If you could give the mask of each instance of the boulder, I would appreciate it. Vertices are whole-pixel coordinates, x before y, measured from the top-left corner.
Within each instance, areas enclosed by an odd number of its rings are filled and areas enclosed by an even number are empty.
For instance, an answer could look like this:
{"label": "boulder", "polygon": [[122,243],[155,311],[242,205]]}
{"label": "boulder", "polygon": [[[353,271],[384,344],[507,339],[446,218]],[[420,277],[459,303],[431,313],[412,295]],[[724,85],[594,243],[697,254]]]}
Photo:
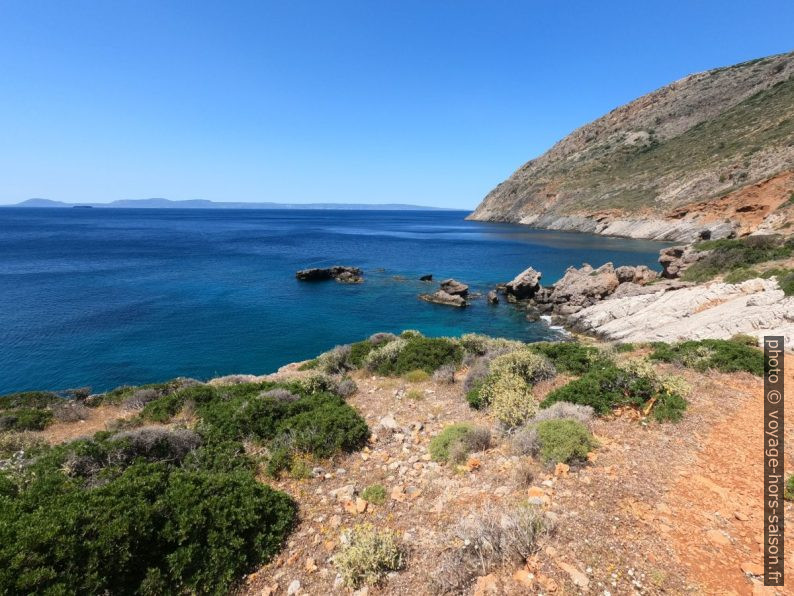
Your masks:
{"label": "boulder", "polygon": [[511,281],[505,285],[505,294],[511,295],[520,300],[530,298],[534,296],[540,288],[540,280],[542,274],[530,266]]}
{"label": "boulder", "polygon": [[579,269],[569,267],[565,274],[553,287],[549,300],[556,305],[565,305],[565,314],[570,314],[580,309],[594,304],[614,292],[620,283],[612,263],[607,263],[594,270],[590,265],[586,264]]}
{"label": "boulder", "polygon": [[428,282],[433,280],[433,275],[431,274],[426,274],[428,275],[424,275],[419,278],[420,281],[424,281]]}
{"label": "boulder", "polygon": [[419,298],[428,302],[457,307],[463,307],[467,306],[466,300],[460,295],[451,294],[441,289],[431,294],[423,294],[419,295]]}
{"label": "boulder", "polygon": [[622,266],[615,269],[615,273],[617,276],[620,284],[627,283],[634,283],[640,285],[645,285],[658,277],[658,273],[641,264],[640,266]]}
{"label": "boulder", "polygon": [[698,251],[693,249],[692,246],[675,246],[660,250],[660,256],[658,261],[663,267],[662,277],[670,279],[678,278],[684,270],[707,254],[707,251]]}
{"label": "boulder", "polygon": [[301,281],[321,281],[333,279],[341,283],[359,283],[363,282],[363,276],[361,268],[346,266],[334,266],[326,268],[311,268],[300,270],[296,272],[296,278]]}
{"label": "boulder", "polygon": [[492,290],[488,292],[487,296],[487,300],[489,304],[497,304],[499,303],[499,299],[496,290]]}
{"label": "boulder", "polygon": [[450,278],[440,282],[440,289],[445,293],[462,297],[467,297],[469,286],[456,280]]}

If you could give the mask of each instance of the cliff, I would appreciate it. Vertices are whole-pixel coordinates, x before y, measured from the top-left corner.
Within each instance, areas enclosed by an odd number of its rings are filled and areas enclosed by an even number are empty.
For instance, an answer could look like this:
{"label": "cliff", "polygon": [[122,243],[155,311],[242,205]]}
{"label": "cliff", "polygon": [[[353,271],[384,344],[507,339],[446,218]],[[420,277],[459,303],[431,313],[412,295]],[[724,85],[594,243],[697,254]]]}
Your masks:
{"label": "cliff", "polygon": [[565,137],[543,155],[528,162],[488,194],[468,219],[520,223],[542,228],[593,232],[609,235],[688,241],[703,237],[742,235],[761,229],[777,230],[787,228],[794,219],[794,61],[793,52],[690,75],[618,108]]}

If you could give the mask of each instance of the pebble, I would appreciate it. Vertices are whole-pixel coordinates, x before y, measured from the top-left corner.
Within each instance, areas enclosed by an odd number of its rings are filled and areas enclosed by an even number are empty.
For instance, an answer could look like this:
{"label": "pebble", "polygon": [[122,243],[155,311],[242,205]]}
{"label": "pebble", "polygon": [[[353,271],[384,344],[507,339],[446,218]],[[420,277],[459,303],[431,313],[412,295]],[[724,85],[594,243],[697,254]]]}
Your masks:
{"label": "pebble", "polygon": [[297,594],[301,589],[301,585],[300,581],[296,579],[291,582],[288,587],[287,592],[287,596],[293,596]]}

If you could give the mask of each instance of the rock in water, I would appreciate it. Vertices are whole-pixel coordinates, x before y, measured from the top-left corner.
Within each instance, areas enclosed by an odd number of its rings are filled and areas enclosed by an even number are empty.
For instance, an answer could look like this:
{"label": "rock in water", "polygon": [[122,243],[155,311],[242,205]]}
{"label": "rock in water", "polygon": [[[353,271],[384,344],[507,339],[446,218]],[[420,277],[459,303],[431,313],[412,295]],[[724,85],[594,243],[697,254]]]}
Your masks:
{"label": "rock in water", "polygon": [[361,268],[346,266],[334,266],[327,268],[312,268],[300,270],[296,272],[296,279],[303,281],[321,281],[333,279],[341,283],[359,283],[363,282],[363,276]]}
{"label": "rock in water", "polygon": [[469,286],[456,280],[450,278],[440,282],[440,287],[442,291],[448,294],[459,296],[464,298],[468,295]]}
{"label": "rock in water", "polygon": [[518,275],[510,282],[505,285],[505,293],[514,296],[517,300],[532,298],[540,288],[541,273],[529,267]]}
{"label": "rock in water", "polygon": [[428,281],[428,282],[433,280],[433,276],[432,274],[428,274],[420,277],[420,281]]}
{"label": "rock in water", "polygon": [[487,299],[488,303],[493,304],[497,304],[499,303],[499,299],[496,291],[494,290],[490,290],[487,295]]}
{"label": "rock in water", "polygon": [[431,294],[423,294],[419,295],[419,298],[428,302],[457,307],[465,307],[467,304],[466,300],[460,295],[451,294],[441,289]]}
{"label": "rock in water", "polygon": [[594,304],[614,292],[620,283],[611,262],[606,264],[594,270],[588,263],[579,269],[569,267],[564,276],[555,284],[550,296],[551,302],[566,307],[559,309],[562,314],[569,314]]}

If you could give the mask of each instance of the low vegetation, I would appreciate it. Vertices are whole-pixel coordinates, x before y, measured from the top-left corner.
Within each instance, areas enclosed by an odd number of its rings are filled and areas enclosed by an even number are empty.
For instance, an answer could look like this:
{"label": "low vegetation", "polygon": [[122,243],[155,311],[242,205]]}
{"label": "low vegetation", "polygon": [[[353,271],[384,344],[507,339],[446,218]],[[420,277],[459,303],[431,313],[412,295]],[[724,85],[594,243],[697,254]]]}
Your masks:
{"label": "low vegetation", "polygon": [[365,488],[361,495],[364,500],[375,505],[381,505],[385,503],[388,495],[384,486],[380,484],[372,484]]}
{"label": "low vegetation", "polygon": [[522,505],[505,509],[489,507],[474,512],[462,520],[451,530],[446,542],[454,546],[446,551],[434,576],[438,590],[443,593],[459,593],[471,584],[473,578],[486,575],[503,565],[514,565],[525,561],[537,551],[539,539],[552,528],[542,513],[529,505]]}
{"label": "low vegetation", "polygon": [[435,437],[430,442],[429,449],[431,457],[435,461],[456,465],[464,463],[470,453],[489,449],[491,442],[491,434],[487,428],[477,427],[468,423],[458,423],[446,427]]}
{"label": "low vegetation", "polygon": [[597,448],[597,443],[586,425],[574,419],[568,418],[550,418],[531,422],[517,431],[512,438],[512,450],[519,455],[529,455],[540,458],[545,464],[565,463],[569,464],[583,462],[587,460],[587,454]]}
{"label": "low vegetation", "polygon": [[658,375],[646,360],[632,360],[620,366],[614,363],[605,362],[587,372],[579,378],[549,393],[540,405],[541,408],[546,408],[558,402],[567,402],[591,407],[598,415],[605,415],[620,407],[633,407],[647,414],[654,410],[654,417],[660,421],[676,421],[681,417],[687,401],[680,394],[686,391],[686,386],[675,377]]}
{"label": "low vegetation", "polygon": [[763,236],[750,236],[738,239],[723,239],[700,242],[693,246],[696,250],[708,251],[708,254],[693,264],[684,271],[682,278],[688,281],[701,282],[710,280],[723,273],[729,283],[737,283],[753,277],[755,272],[749,267],[756,264],[794,256],[794,240],[777,235],[765,235]]}
{"label": "low vegetation", "polygon": [[676,344],[656,343],[652,344],[653,351],[650,355],[650,360],[673,363],[703,372],[712,369],[724,372],[734,372],[745,371],[757,376],[763,376],[763,353],[742,338],[727,340],[716,340],[712,339],[685,341]]}
{"label": "low vegetation", "polygon": [[355,589],[363,585],[373,585],[378,583],[385,577],[388,572],[400,570],[404,564],[404,553],[393,532],[386,530],[379,530],[369,524],[359,525],[348,531],[343,536],[343,544],[341,552],[334,556],[334,564],[345,585]]}

